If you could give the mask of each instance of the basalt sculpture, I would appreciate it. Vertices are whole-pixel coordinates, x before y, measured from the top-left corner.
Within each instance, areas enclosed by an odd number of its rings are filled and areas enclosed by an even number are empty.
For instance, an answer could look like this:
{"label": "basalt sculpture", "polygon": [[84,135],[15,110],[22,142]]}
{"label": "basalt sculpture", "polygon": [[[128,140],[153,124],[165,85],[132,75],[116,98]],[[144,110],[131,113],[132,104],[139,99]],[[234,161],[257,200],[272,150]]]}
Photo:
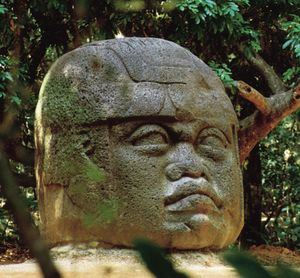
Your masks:
{"label": "basalt sculpture", "polygon": [[36,171],[42,235],[51,246],[72,242],[98,241],[104,246],[131,247],[133,239],[143,237],[154,241],[164,248],[186,250],[207,248],[220,249],[236,240],[243,225],[243,194],[237,134],[239,125],[232,105],[219,78],[205,63],[186,49],[172,42],[154,38],[124,38],[86,44],[64,55],[54,63],[43,82],[36,112],[35,134],[36,144]]}

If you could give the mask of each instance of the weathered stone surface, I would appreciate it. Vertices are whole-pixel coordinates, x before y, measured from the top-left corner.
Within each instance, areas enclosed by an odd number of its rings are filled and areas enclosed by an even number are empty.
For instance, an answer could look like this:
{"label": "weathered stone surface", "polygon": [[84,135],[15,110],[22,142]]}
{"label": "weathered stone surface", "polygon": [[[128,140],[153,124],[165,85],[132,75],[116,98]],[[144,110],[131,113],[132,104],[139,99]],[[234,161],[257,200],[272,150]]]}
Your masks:
{"label": "weathered stone surface", "polygon": [[[70,244],[62,246],[58,246],[51,249],[51,255],[55,263],[63,277],[108,277],[112,278],[125,277],[137,277],[141,278],[148,277],[154,277],[146,267],[137,252],[133,250],[121,248],[122,249],[115,248],[109,249],[99,248],[97,242],[87,244]],[[177,270],[186,274],[191,278],[205,277],[228,278],[239,277],[234,270],[223,262],[221,253],[192,251],[181,251],[179,252],[170,252],[167,256]],[[0,273],[6,277],[12,277],[16,278],[20,277],[43,277],[33,259],[21,264],[13,264],[2,266],[0,264]]]}
{"label": "weathered stone surface", "polygon": [[163,247],[179,249],[197,249],[204,248],[219,249],[235,241],[243,225],[243,195],[237,145],[237,133],[238,123],[234,110],[221,82],[208,66],[187,50],[171,42],[153,38],[126,38],[103,41],[85,45],[64,55],[52,66],[43,83],[36,112],[36,169],[42,234],[51,245],[73,242],[99,241],[104,246],[132,246],[132,240],[138,237],[145,237],[155,241]]}
{"label": "weathered stone surface", "polygon": [[[125,278],[129,277],[146,278],[154,278],[155,276],[148,271],[142,264],[131,264],[126,261],[126,263],[120,260],[115,260],[112,262],[108,262],[79,259],[63,259],[56,262],[57,267],[64,278],[97,278],[101,277],[110,278]],[[188,264],[179,268],[180,271],[185,273],[191,278],[238,278],[239,276],[232,268],[225,266],[208,266]],[[26,277],[35,278],[42,278],[43,276],[39,269],[37,264],[33,262],[27,262],[20,264],[0,265],[0,269],[1,277],[10,278],[22,278]]]}

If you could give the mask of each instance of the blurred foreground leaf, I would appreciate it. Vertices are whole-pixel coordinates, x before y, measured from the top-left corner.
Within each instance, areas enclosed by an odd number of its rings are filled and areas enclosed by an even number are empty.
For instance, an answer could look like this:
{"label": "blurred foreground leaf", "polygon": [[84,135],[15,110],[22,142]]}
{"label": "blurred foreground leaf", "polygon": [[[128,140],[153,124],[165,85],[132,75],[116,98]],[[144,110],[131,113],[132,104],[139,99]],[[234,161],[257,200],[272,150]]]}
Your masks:
{"label": "blurred foreground leaf", "polygon": [[259,262],[257,262],[255,258],[248,254],[247,253],[234,250],[224,253],[224,258],[230,265],[234,267],[237,272],[241,277],[248,278],[300,278],[300,273],[292,268],[284,265],[280,265],[276,267],[271,270],[268,270],[262,266]]}
{"label": "blurred foreground leaf", "polygon": [[146,265],[149,270],[158,278],[189,278],[186,274],[176,271],[172,263],[166,257],[162,249],[151,241],[144,239],[138,239],[134,241],[134,245],[135,249],[139,252],[142,259]]}
{"label": "blurred foreground leaf", "polygon": [[276,270],[275,275],[276,278],[300,278],[300,272],[297,271],[290,267],[283,265],[279,265]]}
{"label": "blurred foreground leaf", "polygon": [[224,258],[229,264],[233,266],[240,275],[241,277],[250,278],[272,278],[273,276],[259,263],[251,256],[243,252],[235,251],[233,251],[235,250],[224,253]]}

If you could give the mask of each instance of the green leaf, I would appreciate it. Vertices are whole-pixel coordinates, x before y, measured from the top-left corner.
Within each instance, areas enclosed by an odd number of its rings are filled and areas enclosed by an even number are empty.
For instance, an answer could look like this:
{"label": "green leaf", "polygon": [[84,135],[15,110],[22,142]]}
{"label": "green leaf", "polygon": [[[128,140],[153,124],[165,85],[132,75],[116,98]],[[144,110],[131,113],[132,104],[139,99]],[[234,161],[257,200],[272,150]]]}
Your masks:
{"label": "green leaf", "polygon": [[285,49],[292,44],[293,41],[290,39],[291,40],[288,40],[283,44],[282,48]]}
{"label": "green leaf", "polygon": [[8,11],[6,7],[4,5],[0,4],[0,14],[6,14],[4,13]]}
{"label": "green leaf", "polygon": [[172,263],[166,257],[164,253],[160,247],[152,242],[148,240],[144,239],[137,239],[133,242],[135,249],[139,252],[142,259],[148,268],[156,278],[189,278],[186,274],[179,272],[175,269]]}
{"label": "green leaf", "polygon": [[262,266],[251,256],[243,252],[235,251],[230,251],[225,253],[224,254],[224,258],[229,264],[233,266],[240,275],[245,278],[273,278],[273,276]]}
{"label": "green leaf", "polygon": [[290,267],[281,264],[277,266],[276,273],[275,277],[280,278],[300,278],[300,272]]}
{"label": "green leaf", "polygon": [[12,76],[10,72],[2,72],[4,73],[0,73],[0,80],[4,81],[4,82],[8,80],[10,81],[14,81],[13,80]]}
{"label": "green leaf", "polygon": [[20,106],[22,101],[18,96],[12,96],[11,98],[11,102],[17,104],[15,105]]}
{"label": "green leaf", "polygon": [[300,75],[300,67],[292,67],[288,69],[283,73],[283,81],[286,82],[290,81],[294,79],[296,83],[297,79]]}
{"label": "green leaf", "polygon": [[181,5],[182,6],[178,6],[179,10],[183,12],[185,10],[185,6]]}

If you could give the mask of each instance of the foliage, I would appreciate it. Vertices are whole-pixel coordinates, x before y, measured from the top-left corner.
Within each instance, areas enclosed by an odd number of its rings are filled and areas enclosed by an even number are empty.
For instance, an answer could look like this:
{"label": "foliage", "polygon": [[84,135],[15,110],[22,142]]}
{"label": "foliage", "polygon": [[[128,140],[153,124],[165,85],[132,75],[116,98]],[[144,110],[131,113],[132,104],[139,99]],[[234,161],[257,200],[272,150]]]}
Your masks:
{"label": "foliage", "polygon": [[300,78],[300,67],[292,67],[288,69],[283,73],[283,81],[288,83],[292,85],[290,86],[294,86],[299,82]]}
{"label": "foliage", "polygon": [[225,1],[203,0],[187,0],[185,1],[181,1],[177,6],[181,12],[187,11],[197,26],[201,24],[201,28],[197,28],[198,30],[197,34],[199,39],[203,39],[209,33],[216,35],[220,34],[228,40],[240,39],[245,35],[249,40],[249,45],[255,52],[261,50],[259,40],[259,32],[252,28],[250,24],[244,18],[241,12],[241,9],[251,6],[248,0]]}
{"label": "foliage", "polygon": [[154,276],[158,278],[187,278],[188,276],[186,274],[176,271],[172,263],[166,256],[161,248],[152,242],[148,240],[144,239],[136,239],[134,243],[134,247],[139,253],[143,261],[147,267]]}
{"label": "foliage", "polygon": [[283,49],[290,48],[293,52],[296,58],[300,58],[300,16],[295,15],[291,15],[292,19],[291,21],[286,20],[286,19],[282,21],[281,26],[282,29],[288,33],[286,37],[287,40],[285,42],[282,47]]}
{"label": "foliage", "polygon": [[260,144],[262,157],[263,185],[263,208],[264,218],[263,225],[265,230],[264,233],[265,240],[269,243],[286,246],[290,248],[295,248],[300,250],[300,190],[299,186],[300,182],[300,144],[299,140],[300,136],[300,114],[299,112],[287,118],[264,140]]}
{"label": "foliage", "polygon": [[16,230],[16,228],[14,224],[11,216],[8,212],[4,207],[6,203],[5,199],[1,197],[0,202],[0,241],[3,242],[4,242],[8,239],[10,240],[14,239],[18,239],[18,234]]}
{"label": "foliage", "polygon": [[232,77],[232,71],[228,66],[228,65],[224,63],[220,64],[214,61],[209,61],[208,64],[219,77],[222,81],[225,87],[227,87],[230,89],[231,97],[233,94],[234,96],[236,92],[235,89],[235,82],[233,78]]}
{"label": "foliage", "polygon": [[[15,225],[13,221],[12,215],[9,213],[6,207],[7,206],[6,201],[4,198],[0,198],[0,242],[13,241],[18,241],[19,239],[19,234]],[[21,188],[21,192],[34,221],[37,225],[39,217],[37,211],[37,202],[34,190],[33,188]]]}
{"label": "foliage", "polygon": [[13,79],[9,69],[10,62],[9,61],[9,57],[1,55],[0,56],[0,70],[1,68],[0,75],[0,98],[4,99],[6,96],[6,88],[9,81],[13,81]]}

